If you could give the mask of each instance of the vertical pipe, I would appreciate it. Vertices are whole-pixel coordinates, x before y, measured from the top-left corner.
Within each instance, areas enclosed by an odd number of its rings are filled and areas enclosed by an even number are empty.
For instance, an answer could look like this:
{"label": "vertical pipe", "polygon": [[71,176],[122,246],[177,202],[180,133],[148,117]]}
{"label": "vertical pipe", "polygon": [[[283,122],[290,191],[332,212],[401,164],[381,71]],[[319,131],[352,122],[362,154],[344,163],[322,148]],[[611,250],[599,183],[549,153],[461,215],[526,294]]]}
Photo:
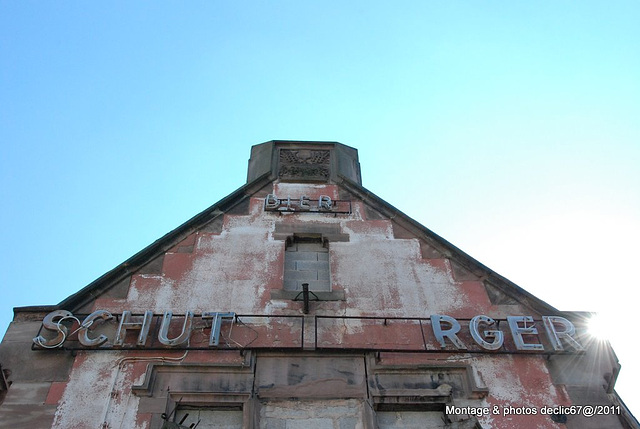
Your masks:
{"label": "vertical pipe", "polygon": [[304,302],[303,313],[308,315],[309,311],[309,285],[308,283],[304,283],[302,284],[303,292],[303,298]]}

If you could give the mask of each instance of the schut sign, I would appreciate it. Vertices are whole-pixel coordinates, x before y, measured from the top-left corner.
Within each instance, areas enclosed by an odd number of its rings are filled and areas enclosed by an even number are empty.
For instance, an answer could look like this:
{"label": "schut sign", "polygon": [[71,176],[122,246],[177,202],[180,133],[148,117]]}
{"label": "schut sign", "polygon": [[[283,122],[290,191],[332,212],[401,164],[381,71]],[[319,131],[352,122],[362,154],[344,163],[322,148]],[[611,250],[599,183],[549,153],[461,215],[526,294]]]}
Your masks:
{"label": "schut sign", "polygon": [[[556,352],[582,352],[584,348],[575,337],[575,326],[568,320],[559,316],[544,316],[537,322],[530,316],[507,316],[505,329],[500,329],[500,321],[483,314],[460,321],[448,315],[435,314],[424,318],[347,317],[317,316],[315,324],[305,329],[303,316],[277,315],[237,315],[233,312],[206,312],[197,315],[191,311],[175,317],[171,311],[156,315],[151,310],[135,316],[129,310],[117,315],[105,310],[98,310],[81,319],[66,310],[55,310],[44,318],[40,334],[33,339],[35,348],[44,349],[66,348],[107,350],[112,349],[176,348],[183,349],[248,348],[291,348],[302,347],[304,331],[313,336],[317,348],[364,349],[392,349],[412,351],[525,352],[551,353]],[[358,324],[360,334],[352,337],[342,336],[335,327],[324,325],[320,322],[333,319]],[[414,338],[413,345],[407,346],[408,338]],[[379,338],[384,347],[379,347],[375,338]],[[221,344],[221,335],[227,344]],[[424,328],[429,324],[431,333]],[[392,347],[395,339],[398,347]]]}

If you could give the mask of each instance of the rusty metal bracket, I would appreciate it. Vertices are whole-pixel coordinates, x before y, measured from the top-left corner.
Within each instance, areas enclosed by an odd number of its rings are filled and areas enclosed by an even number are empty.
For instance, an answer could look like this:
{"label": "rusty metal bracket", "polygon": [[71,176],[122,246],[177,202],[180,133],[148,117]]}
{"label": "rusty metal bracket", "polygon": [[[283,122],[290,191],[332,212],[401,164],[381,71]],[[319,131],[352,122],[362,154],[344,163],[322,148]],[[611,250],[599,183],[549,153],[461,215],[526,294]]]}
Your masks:
{"label": "rusty metal bracket", "polygon": [[297,294],[293,301],[299,301],[300,294],[301,296],[302,294],[304,304],[303,307],[303,313],[308,315],[309,311],[309,302],[310,298],[309,296],[310,294],[314,296],[315,297],[315,301],[319,301],[319,299],[317,295],[309,290],[309,284],[307,283],[303,283],[302,285],[303,291]]}

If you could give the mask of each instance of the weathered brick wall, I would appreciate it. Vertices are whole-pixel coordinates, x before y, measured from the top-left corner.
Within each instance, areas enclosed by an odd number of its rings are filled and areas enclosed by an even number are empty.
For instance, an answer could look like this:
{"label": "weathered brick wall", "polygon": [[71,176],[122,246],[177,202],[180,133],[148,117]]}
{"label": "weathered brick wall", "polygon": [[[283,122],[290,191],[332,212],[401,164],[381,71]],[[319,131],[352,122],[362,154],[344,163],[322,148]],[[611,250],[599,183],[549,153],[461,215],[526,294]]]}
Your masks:
{"label": "weathered brick wall", "polygon": [[[445,251],[410,232],[356,198],[349,196],[354,211],[349,215],[265,213],[263,197],[252,197],[246,206],[221,216],[203,226],[93,302],[85,311],[100,310],[162,313],[170,309],[174,313],[220,311],[259,315],[302,315],[302,304],[274,291],[297,290],[302,281],[312,284],[311,289],[340,292],[327,301],[311,302],[312,315],[427,317],[433,314],[445,314],[462,319],[485,313],[497,319],[512,315],[541,316],[487,283],[487,279],[458,265]],[[304,345],[297,342],[303,329],[290,320],[278,323],[257,318],[255,327],[235,325],[234,340],[258,347],[304,346],[306,354],[298,356],[258,356],[255,373],[244,367],[240,384],[261,401],[257,420],[264,428],[330,428],[373,427],[366,419],[366,394],[385,396],[391,388],[419,398],[418,384],[437,397],[439,385],[429,369],[443,364],[468,369],[468,387],[451,382],[457,390],[452,396],[463,405],[487,406],[513,404],[520,406],[567,405],[573,403],[562,383],[555,385],[548,368],[555,366],[539,356],[445,354],[441,356],[413,353],[394,357],[393,370],[375,375],[361,351],[355,356],[332,355],[315,349],[313,317],[306,316]],[[170,380],[163,392],[149,386],[150,398],[131,394],[133,385],[143,383],[149,375],[144,370],[151,360],[119,368],[116,359],[133,357],[149,359],[169,354],[174,360],[182,351],[98,351],[77,353],[31,350],[31,339],[37,334],[43,315],[34,320],[15,320],[0,347],[0,363],[13,371],[14,382],[0,409],[0,427],[42,427],[71,428],[100,427],[141,429],[155,427],[169,397],[168,386],[210,394],[201,389],[223,389],[223,376],[206,372],[226,364],[218,351],[189,352],[180,363],[209,368],[189,378],[165,375],[153,380]],[[425,334],[416,322],[366,322],[356,319],[338,321],[318,343],[352,348],[412,346],[422,342]],[[290,197],[329,195],[334,200],[342,197],[338,185],[276,183],[266,191]],[[558,428],[547,416],[501,418],[490,416],[479,419],[484,428],[536,427]],[[408,427],[423,424],[415,414],[380,413],[379,423],[384,427],[400,420]],[[207,343],[206,322],[199,319],[193,343]],[[296,235],[319,238],[328,244],[320,248],[311,243],[295,242]],[[223,333],[229,336],[230,324],[225,325]],[[220,418],[238,419],[229,413]],[[597,373],[589,383],[602,377]]]}
{"label": "weathered brick wall", "polygon": [[73,362],[73,357],[69,352],[51,351],[35,352],[31,350],[32,339],[38,331],[45,313],[32,313],[18,316],[10,325],[0,346],[0,362],[8,374],[8,379],[11,383],[4,399],[0,407],[0,428],[27,429],[51,427],[61,393],[66,385]]}

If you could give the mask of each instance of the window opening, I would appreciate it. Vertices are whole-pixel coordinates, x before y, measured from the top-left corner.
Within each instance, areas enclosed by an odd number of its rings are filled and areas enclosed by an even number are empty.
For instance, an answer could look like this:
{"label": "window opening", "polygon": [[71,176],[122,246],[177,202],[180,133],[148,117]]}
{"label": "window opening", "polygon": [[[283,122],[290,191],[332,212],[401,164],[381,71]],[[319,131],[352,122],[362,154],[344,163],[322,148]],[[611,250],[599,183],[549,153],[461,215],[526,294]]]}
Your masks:
{"label": "window opening", "polygon": [[296,235],[287,240],[285,254],[284,290],[295,291],[303,291],[302,284],[307,283],[310,291],[331,292],[329,261],[329,257],[327,241],[322,239],[321,235],[305,236],[300,236]]}
{"label": "window opening", "polygon": [[185,428],[196,429],[235,429],[243,427],[243,416],[242,405],[232,406],[201,407],[193,406],[181,406],[177,408],[172,422],[165,422],[163,429],[181,429]]}

